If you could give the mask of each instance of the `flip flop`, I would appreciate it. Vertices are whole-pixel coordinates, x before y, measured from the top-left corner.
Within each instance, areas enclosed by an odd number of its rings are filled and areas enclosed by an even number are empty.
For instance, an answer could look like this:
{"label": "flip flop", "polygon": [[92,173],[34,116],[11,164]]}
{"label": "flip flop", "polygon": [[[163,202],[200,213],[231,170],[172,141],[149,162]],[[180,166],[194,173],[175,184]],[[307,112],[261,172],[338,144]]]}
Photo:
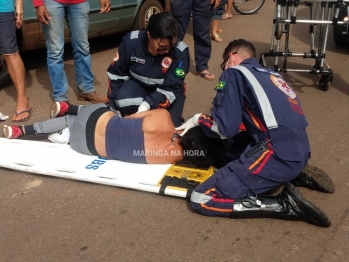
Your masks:
{"label": "flip flop", "polygon": [[12,120],[12,122],[24,122],[30,119],[31,115],[33,111],[30,107],[29,109],[21,111],[22,112],[15,112],[16,116],[16,118],[21,114],[25,113],[29,113],[28,117],[25,118],[20,120]]}
{"label": "flip flop", "polygon": [[212,81],[216,78],[214,77],[215,78],[210,78],[206,76],[212,76],[212,73],[197,73],[197,76],[204,78],[205,80]]}

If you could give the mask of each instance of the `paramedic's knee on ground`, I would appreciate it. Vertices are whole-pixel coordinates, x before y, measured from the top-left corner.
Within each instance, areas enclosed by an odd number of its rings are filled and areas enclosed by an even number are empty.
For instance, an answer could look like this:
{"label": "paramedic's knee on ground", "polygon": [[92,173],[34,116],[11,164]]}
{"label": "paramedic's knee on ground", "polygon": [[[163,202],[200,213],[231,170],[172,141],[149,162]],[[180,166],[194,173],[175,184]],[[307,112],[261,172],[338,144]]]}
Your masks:
{"label": "paramedic's knee on ground", "polygon": [[[311,203],[303,198],[302,194],[290,183],[286,182],[278,182],[269,180],[262,177],[253,175],[248,169],[236,161],[229,164],[214,174],[208,179],[198,186],[191,194],[191,204],[194,210],[202,215],[213,216],[218,216],[234,218],[268,217],[292,220],[299,220],[308,222],[323,227],[329,227],[331,223],[327,217],[321,210]],[[263,193],[277,186],[279,184],[285,184],[283,191],[279,194],[275,196],[265,195]]]}

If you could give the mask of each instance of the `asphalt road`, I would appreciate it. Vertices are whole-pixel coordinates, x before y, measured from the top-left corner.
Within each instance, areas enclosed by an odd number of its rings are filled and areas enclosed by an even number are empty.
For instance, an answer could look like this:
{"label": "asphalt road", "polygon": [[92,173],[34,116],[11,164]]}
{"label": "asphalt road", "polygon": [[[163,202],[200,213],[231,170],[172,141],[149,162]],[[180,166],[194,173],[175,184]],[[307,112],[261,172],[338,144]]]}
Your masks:
{"label": "asphalt road", "polygon": [[[185,200],[130,190],[13,171],[0,168],[0,262],[31,261],[35,262],[102,261],[128,261],[155,262],[174,261],[269,262],[292,261],[304,262],[337,261],[344,262],[349,261],[349,207],[348,202],[349,170],[348,115],[349,49],[336,48],[330,28],[326,60],[334,72],[334,79],[327,93],[318,89],[319,75],[304,73],[284,73],[285,77],[301,99],[309,124],[308,131],[312,149],[311,163],[327,171],[336,185],[335,194],[325,194],[301,188],[303,195],[326,212],[332,222],[331,228],[321,228],[302,222],[271,219],[246,219],[236,220],[201,216],[193,212]],[[274,4],[269,0],[257,15],[243,16],[234,13],[234,18],[221,23],[223,43],[214,42],[210,69],[219,77],[223,50],[229,41],[238,38],[245,38],[253,42],[260,53],[269,51],[274,9]],[[51,87],[46,66],[45,50],[23,54],[26,69],[27,91],[34,114],[28,123],[48,119],[48,110],[53,101],[50,95]],[[196,76],[193,66],[185,81],[188,89],[185,110],[185,118],[199,112],[209,113],[216,81],[210,82]],[[107,89],[106,68],[113,58],[120,41],[120,35],[91,41],[91,47],[95,85],[99,92],[105,93]],[[307,25],[292,25],[290,37],[290,50],[294,52],[308,52],[310,43]],[[10,84],[0,90],[0,112],[10,115],[14,112],[15,102],[14,85]],[[65,66],[70,86],[69,96],[71,102],[78,103],[75,94],[76,88],[71,49],[67,47],[65,57]],[[311,69],[314,64],[314,59],[291,58],[287,67]],[[184,42],[193,50],[192,32],[190,27]],[[307,9],[301,7],[298,15],[307,18]],[[0,124],[12,124],[8,120]]]}

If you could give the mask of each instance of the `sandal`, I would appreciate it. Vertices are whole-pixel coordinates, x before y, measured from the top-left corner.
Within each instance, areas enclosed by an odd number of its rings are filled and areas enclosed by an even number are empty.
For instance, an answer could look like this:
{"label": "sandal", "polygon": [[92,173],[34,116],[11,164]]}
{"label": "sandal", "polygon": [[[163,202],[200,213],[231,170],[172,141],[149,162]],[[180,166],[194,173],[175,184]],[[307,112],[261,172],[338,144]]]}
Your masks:
{"label": "sandal", "polygon": [[29,109],[21,111],[22,112],[15,112],[14,116],[15,116],[16,119],[19,115],[26,113],[28,114],[28,116],[22,119],[18,120],[15,119],[11,121],[14,122],[24,122],[30,119],[31,116],[33,111],[30,107]]}
{"label": "sandal", "polygon": [[212,81],[215,79],[215,75],[214,75],[208,71],[206,70],[203,71],[199,73],[200,72],[197,72],[197,76],[204,78],[205,80]]}
{"label": "sandal", "polygon": [[211,34],[211,39],[214,41],[219,43],[223,41],[221,37],[217,34],[213,34],[212,36]]}
{"label": "sandal", "polygon": [[234,16],[231,14],[225,13],[223,14],[221,19],[224,20],[230,19]]}

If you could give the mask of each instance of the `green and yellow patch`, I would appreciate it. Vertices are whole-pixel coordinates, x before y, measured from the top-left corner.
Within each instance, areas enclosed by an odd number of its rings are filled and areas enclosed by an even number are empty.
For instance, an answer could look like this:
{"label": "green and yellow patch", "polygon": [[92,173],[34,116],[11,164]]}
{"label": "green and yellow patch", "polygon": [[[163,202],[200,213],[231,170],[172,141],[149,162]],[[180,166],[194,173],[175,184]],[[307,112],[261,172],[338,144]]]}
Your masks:
{"label": "green and yellow patch", "polygon": [[184,78],[185,76],[185,71],[184,70],[180,68],[176,68],[175,73],[176,76],[179,77]]}
{"label": "green and yellow patch", "polygon": [[226,84],[227,83],[223,81],[219,81],[217,84],[215,89],[217,90],[221,90],[224,89],[224,88]]}

